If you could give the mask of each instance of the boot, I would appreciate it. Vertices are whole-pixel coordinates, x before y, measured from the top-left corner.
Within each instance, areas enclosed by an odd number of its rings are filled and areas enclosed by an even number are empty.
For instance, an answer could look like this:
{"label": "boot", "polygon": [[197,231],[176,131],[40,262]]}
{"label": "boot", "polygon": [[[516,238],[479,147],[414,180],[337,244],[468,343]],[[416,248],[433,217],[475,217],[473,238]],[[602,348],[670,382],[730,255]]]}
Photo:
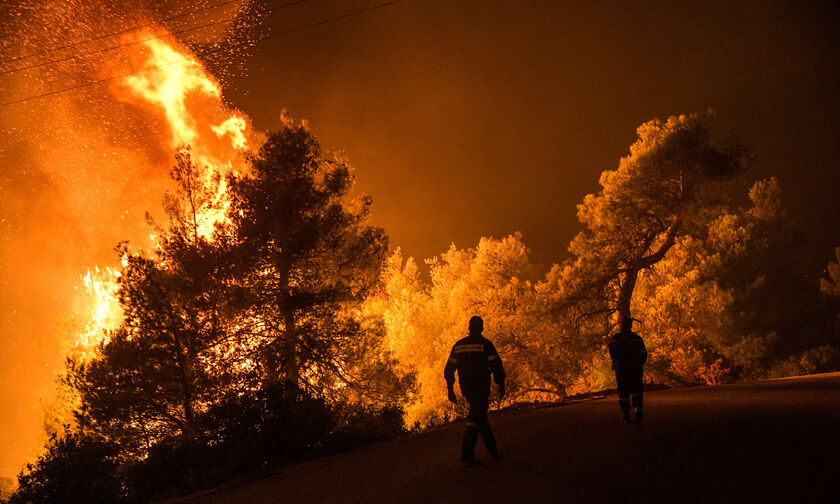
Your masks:
{"label": "boot", "polygon": [[642,417],[643,399],[641,394],[635,394],[631,397],[631,401],[634,413],[634,418],[635,424],[642,424]]}
{"label": "boot", "polygon": [[470,465],[480,465],[482,461],[474,457],[474,448],[477,442],[479,433],[478,429],[470,425],[466,429],[462,443],[461,458],[462,463]]}
{"label": "boot", "polygon": [[499,458],[497,444],[494,436],[489,424],[480,427],[481,436],[486,447],[492,458]]}
{"label": "boot", "polygon": [[630,407],[629,400],[624,400],[620,399],[619,402],[620,408],[622,412],[622,422],[626,424],[631,423],[630,412]]}
{"label": "boot", "polygon": [[466,458],[462,455],[461,462],[462,463],[469,466],[479,466],[483,463],[482,462],[481,460],[474,457],[474,456],[470,458]]}

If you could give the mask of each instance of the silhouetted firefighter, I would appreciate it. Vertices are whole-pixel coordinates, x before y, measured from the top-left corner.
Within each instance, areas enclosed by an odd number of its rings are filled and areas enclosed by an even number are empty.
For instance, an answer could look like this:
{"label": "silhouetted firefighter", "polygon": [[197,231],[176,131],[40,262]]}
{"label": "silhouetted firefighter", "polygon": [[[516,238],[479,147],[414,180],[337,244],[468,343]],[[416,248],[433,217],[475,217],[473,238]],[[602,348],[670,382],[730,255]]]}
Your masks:
{"label": "silhouetted firefighter", "polygon": [[486,447],[493,458],[498,457],[497,445],[488,420],[488,415],[491,373],[499,389],[499,397],[505,397],[505,374],[501,359],[492,342],[482,336],[483,328],[483,319],[474,315],[469,322],[469,335],[456,343],[452,349],[444,371],[444,376],[447,384],[449,400],[455,404],[456,400],[454,389],[455,373],[457,369],[461,392],[469,404],[469,410],[461,453],[461,462],[477,466],[482,462],[474,457],[474,449],[480,433]]}
{"label": "silhouetted firefighter", "polygon": [[635,423],[639,425],[642,421],[643,395],[643,367],[647,357],[647,352],[642,338],[632,330],[633,318],[626,317],[621,320],[619,333],[613,335],[608,346],[613,368],[616,373],[616,379],[620,406],[622,413],[622,420],[626,423],[630,423],[630,416],[631,402],[634,411]]}

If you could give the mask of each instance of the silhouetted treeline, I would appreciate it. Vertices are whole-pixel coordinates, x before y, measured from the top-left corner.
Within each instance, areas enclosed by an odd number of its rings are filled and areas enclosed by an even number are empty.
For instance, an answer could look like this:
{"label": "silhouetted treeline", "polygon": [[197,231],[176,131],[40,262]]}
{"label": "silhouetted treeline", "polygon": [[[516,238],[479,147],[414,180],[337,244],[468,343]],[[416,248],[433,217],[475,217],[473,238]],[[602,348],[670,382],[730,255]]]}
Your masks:
{"label": "silhouetted treeline", "polygon": [[[127,243],[117,247],[123,263],[117,294],[125,319],[103,342],[92,360],[69,360],[63,383],[77,393],[78,404],[72,424],[50,440],[47,453],[20,478],[21,487],[10,502],[88,502],[139,501],[204,488],[268,464],[279,464],[318,456],[397,435],[404,429],[399,406],[407,383],[390,371],[387,353],[382,350],[383,325],[359,309],[376,283],[388,249],[385,231],[367,224],[370,199],[347,200],[354,176],[345,158],[325,155],[306,126],[289,121],[248,158],[249,171],[223,179],[192,164],[188,148],[178,152],[172,174],[178,188],[164,199],[168,223],[155,226],[159,244],[152,253],[134,252]],[[67,465],[71,473],[53,472]]]}

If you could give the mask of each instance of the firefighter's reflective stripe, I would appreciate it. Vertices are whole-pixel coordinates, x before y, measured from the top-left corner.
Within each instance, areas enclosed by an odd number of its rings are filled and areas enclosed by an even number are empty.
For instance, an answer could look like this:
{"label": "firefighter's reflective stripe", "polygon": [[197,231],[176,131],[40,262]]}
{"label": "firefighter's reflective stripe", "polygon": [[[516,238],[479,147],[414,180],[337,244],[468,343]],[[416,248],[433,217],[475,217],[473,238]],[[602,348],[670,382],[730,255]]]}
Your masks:
{"label": "firefighter's reflective stripe", "polygon": [[467,421],[466,424],[467,428],[468,427],[478,428],[480,426],[475,422],[471,421]]}
{"label": "firefighter's reflective stripe", "polygon": [[642,397],[642,394],[640,393],[634,393],[630,396],[631,398]]}
{"label": "firefighter's reflective stripe", "polygon": [[450,357],[448,360],[449,363],[453,364],[457,364],[457,360],[453,357]]}
{"label": "firefighter's reflective stripe", "polygon": [[454,353],[475,352],[484,352],[484,344],[468,344],[466,345],[458,345],[454,347],[453,351]]}
{"label": "firefighter's reflective stripe", "polygon": [[492,355],[488,357],[488,361],[492,361],[499,358],[499,356],[497,355]]}

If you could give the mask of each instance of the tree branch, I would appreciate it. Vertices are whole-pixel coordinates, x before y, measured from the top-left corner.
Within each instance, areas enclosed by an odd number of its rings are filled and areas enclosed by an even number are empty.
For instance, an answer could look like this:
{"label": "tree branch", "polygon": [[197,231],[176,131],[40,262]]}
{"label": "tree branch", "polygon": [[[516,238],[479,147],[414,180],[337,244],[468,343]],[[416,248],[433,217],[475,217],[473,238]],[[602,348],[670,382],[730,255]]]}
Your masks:
{"label": "tree branch", "polygon": [[661,260],[667,252],[675,243],[676,236],[680,229],[681,223],[679,219],[675,219],[674,223],[672,223],[667,233],[665,241],[662,244],[657,251],[639,260],[634,264],[634,268],[638,271],[649,267]]}

